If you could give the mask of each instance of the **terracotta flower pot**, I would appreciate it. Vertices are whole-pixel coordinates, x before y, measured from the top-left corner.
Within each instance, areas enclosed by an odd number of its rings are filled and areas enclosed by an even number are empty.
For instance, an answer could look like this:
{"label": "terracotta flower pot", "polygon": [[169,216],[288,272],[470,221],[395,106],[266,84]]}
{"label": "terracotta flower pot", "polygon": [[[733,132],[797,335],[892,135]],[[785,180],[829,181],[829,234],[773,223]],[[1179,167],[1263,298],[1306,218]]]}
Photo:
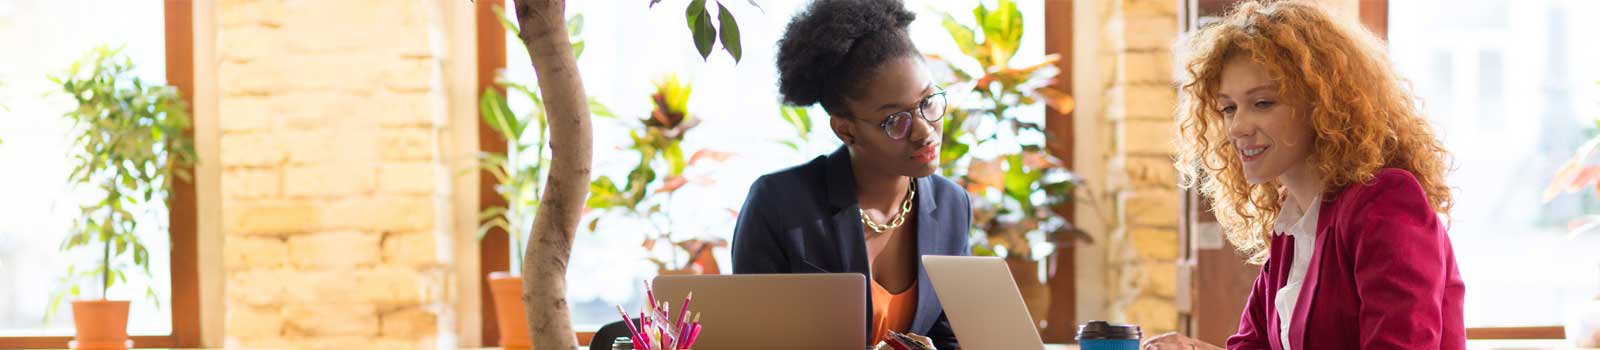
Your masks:
{"label": "terracotta flower pot", "polygon": [[522,299],[523,287],[520,276],[512,275],[507,272],[494,272],[489,274],[489,283],[493,299],[500,338],[499,343],[502,348],[509,349],[531,349],[531,340],[529,328]]}
{"label": "terracotta flower pot", "polygon": [[70,346],[76,349],[126,349],[131,347],[132,343],[126,332],[130,302],[114,300],[84,300],[72,302],[72,309],[76,331],[76,335]]}

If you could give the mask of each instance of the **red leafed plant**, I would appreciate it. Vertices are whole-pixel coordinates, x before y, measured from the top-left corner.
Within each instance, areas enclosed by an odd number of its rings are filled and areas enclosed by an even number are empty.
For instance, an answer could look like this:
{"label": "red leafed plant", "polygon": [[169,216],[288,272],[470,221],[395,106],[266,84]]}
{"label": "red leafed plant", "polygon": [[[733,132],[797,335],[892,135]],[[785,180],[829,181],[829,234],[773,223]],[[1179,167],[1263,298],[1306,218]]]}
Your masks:
{"label": "red leafed plant", "polygon": [[[688,100],[692,90],[690,83],[672,74],[656,81],[657,91],[651,95],[652,107],[649,116],[641,118],[630,133],[633,144],[626,148],[639,154],[639,161],[625,177],[617,180],[605,175],[597,176],[590,184],[590,195],[586,202],[588,209],[617,214],[647,222],[648,231],[642,244],[644,249],[652,251],[658,241],[666,241],[675,248],[667,258],[651,256],[650,260],[664,271],[694,269],[702,269],[697,273],[718,273],[706,259],[710,259],[709,248],[727,245],[724,240],[681,239],[673,233],[673,194],[691,183],[709,184],[710,178],[692,178],[686,174],[686,169],[709,162],[721,162],[731,157],[732,153],[703,149],[685,157],[681,144],[687,133],[702,121],[688,110]],[[590,219],[588,226],[592,233],[599,227],[605,213],[599,213]],[[680,266],[677,262],[679,249],[688,254],[688,262]]]}

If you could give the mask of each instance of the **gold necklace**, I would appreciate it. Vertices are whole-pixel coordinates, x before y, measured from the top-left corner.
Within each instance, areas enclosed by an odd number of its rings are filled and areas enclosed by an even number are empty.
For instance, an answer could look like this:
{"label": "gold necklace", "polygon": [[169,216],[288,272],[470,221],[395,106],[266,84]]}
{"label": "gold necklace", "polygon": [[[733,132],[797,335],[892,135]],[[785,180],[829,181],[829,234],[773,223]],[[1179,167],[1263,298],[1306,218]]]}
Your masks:
{"label": "gold necklace", "polygon": [[900,212],[887,224],[881,225],[874,222],[870,219],[864,210],[859,208],[861,219],[864,224],[875,233],[879,233],[899,227],[903,224],[907,214],[912,208],[913,199],[916,193],[914,182],[908,188],[908,194],[902,203]]}

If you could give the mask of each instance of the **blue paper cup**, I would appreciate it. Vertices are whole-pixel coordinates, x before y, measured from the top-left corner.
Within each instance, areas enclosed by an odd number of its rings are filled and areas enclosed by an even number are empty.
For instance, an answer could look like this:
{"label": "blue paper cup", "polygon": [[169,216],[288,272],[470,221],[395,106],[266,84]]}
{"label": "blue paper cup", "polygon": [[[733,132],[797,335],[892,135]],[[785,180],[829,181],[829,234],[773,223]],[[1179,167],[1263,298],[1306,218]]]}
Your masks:
{"label": "blue paper cup", "polygon": [[1113,325],[1103,321],[1092,321],[1079,326],[1077,337],[1080,350],[1139,350],[1139,342],[1142,334],[1138,325]]}

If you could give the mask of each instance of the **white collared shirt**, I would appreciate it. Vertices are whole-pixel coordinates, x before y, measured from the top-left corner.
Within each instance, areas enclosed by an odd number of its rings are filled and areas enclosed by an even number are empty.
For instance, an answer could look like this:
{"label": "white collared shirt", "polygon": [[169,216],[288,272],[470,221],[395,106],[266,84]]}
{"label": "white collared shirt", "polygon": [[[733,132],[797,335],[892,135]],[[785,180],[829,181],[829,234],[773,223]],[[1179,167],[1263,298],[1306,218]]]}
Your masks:
{"label": "white collared shirt", "polygon": [[1289,333],[1290,324],[1293,319],[1294,312],[1313,253],[1321,199],[1318,195],[1307,210],[1302,211],[1290,201],[1286,201],[1274,225],[1272,232],[1273,236],[1288,234],[1294,238],[1293,257],[1287,282],[1276,292],[1275,309],[1278,315],[1280,341],[1284,350],[1290,350]]}

